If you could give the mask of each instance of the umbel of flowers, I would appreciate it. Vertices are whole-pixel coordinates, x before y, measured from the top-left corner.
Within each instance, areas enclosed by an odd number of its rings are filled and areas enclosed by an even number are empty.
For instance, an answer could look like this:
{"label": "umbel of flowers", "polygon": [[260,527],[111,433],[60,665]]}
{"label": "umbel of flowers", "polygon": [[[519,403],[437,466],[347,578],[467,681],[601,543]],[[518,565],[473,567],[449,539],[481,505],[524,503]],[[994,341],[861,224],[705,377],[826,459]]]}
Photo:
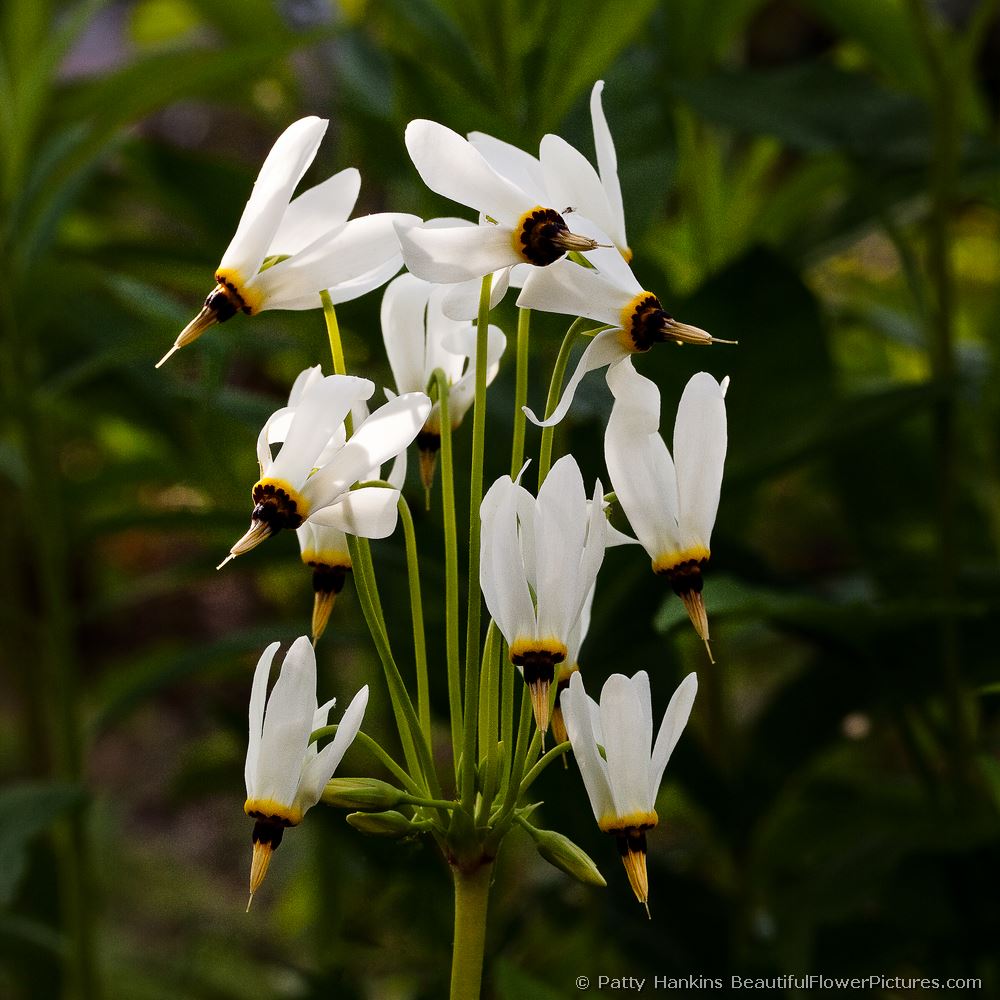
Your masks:
{"label": "umbel of flowers", "polygon": [[[541,828],[532,786],[554,760],[573,751],[598,827],[614,838],[634,895],[649,910],[646,834],[664,819],[656,801],[664,771],[694,706],[698,680],[691,673],[676,687],[654,740],[655,707],[677,679],[657,670],[607,677],[598,704],[585,693],[601,681],[579,666],[607,546],[628,543],[646,549],[655,572],[679,595],[706,647],[709,635],[702,571],[708,559],[726,452],[725,396],[728,383],[703,372],[692,377],[679,402],[671,450],[660,437],[660,390],[634,367],[661,342],[715,345],[713,335],[675,319],[633,273],[613,140],[603,112],[599,80],[589,102],[598,166],[558,136],[544,136],[537,156],[478,132],[465,139],[438,122],[412,121],[404,138],[416,169],[430,188],[472,211],[472,218],[424,219],[395,213],[349,219],[361,180],[350,168],[292,198],[325,133],[326,122],[310,117],[290,125],[266,158],[204,306],[177,338],[167,357],[217,323],[274,308],[323,310],[334,373],[315,365],[302,372],[257,437],[258,476],[251,490],[250,525],[220,566],[293,529],[313,581],[312,640],[295,638],[267,695],[277,641],[264,650],[251,683],[245,812],[253,820],[250,894],[258,893],[281,837],[319,803],[348,810],[347,821],[362,833],[384,837],[427,836],[439,847],[452,872],[456,905],[450,996],[475,1000],[480,992],[488,895],[499,845],[516,826],[527,833],[544,859],[587,885],[605,885],[597,866],[566,833]],[[402,748],[399,760],[361,730],[369,686],[362,687],[341,716],[318,702],[315,644],[336,621],[335,599],[350,574],[377,653]],[[603,445],[613,496],[606,498],[601,479],[585,480],[572,454],[553,459],[553,427],[566,416],[582,378],[604,367],[613,402]],[[406,490],[407,449],[416,442],[426,499],[436,487],[444,544],[444,649],[426,648],[418,540]],[[374,290],[392,279],[404,263],[409,271],[389,283],[382,296],[381,330],[395,385],[376,406],[375,383],[363,373],[348,373],[334,305]],[[403,612],[382,604],[370,539],[386,538],[403,528],[414,647],[405,654],[391,643],[385,617]],[[557,355],[541,418],[527,405],[531,309],[574,317]],[[513,364],[515,392],[509,474],[485,483],[488,388],[503,364]],[[520,288],[515,352],[489,314],[511,285]],[[450,753],[435,744],[430,692],[439,685],[448,691]],[[382,777],[333,777],[351,744],[354,767],[366,753]],[[469,468],[456,470],[452,435],[469,434]],[[542,426],[537,458],[526,455],[526,420]],[[625,514],[635,538],[612,527],[607,513],[614,506]],[[463,593],[458,544],[460,519],[469,545]],[[454,478],[468,475],[469,508],[459,511]],[[567,383],[569,355],[582,338],[588,343]],[[398,662],[411,658],[416,688],[407,687]],[[550,720],[556,745],[544,749]],[[490,450],[507,446],[491,432]]]}

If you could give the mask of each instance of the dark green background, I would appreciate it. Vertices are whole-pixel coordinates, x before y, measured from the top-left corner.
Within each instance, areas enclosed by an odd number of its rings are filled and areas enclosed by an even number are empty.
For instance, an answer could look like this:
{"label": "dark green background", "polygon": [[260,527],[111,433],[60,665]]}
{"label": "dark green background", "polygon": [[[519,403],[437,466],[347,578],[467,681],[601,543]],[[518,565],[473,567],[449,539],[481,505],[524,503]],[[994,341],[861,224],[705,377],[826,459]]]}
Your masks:
{"label": "dark green background", "polygon": [[[667,775],[650,852],[651,923],[633,900],[612,843],[597,831],[577,773],[555,766],[536,784],[540,821],[575,838],[598,862],[610,886],[585,890],[546,865],[519,832],[505,842],[491,909],[486,992],[499,999],[575,997],[574,977],[807,974],[982,977],[986,993],[1000,991],[998,656],[1000,225],[1000,34],[995,1],[923,5],[917,0],[702,0],[551,3],[471,0],[271,3],[266,0],[172,0],[74,5],[5,0],[0,17],[0,277],[3,354],[0,776],[0,995],[12,998],[439,998],[445,995],[451,930],[450,881],[431,844],[367,841],[323,807],[287,838],[250,916],[244,916],[250,826],[240,810],[249,672],[264,644],[307,631],[312,591],[292,536],[280,537],[218,574],[212,568],[247,525],[256,431],[302,367],[328,359],[320,313],[269,313],[216,328],[157,373],[152,367],[205,296],[265,151],[288,122],[309,113],[332,120],[309,182],[353,163],[364,178],[359,211],[456,212],[422,187],[401,143],[404,124],[416,115],[495,134],[529,149],[554,130],[593,156],[586,97],[598,77],[617,149],[636,274],[680,318],[741,343],[736,348],[659,348],[638,363],[662,388],[667,423],[690,373],[731,374],[729,460],[706,591],[718,665],[710,667],[680,608],[634,549],[608,554],[582,659],[592,694],[611,671],[650,670],[657,714],[684,673],[698,669],[703,691]],[[320,648],[322,698],[374,681],[366,729],[391,744],[389,703],[349,583]],[[439,503],[426,515],[414,482],[442,754],[446,753]],[[601,437],[610,395],[597,375],[586,382],[556,445],[577,455],[588,479],[604,474]],[[340,310],[349,369],[387,381],[375,294]],[[403,670],[412,671],[402,543],[398,536],[373,548]],[[487,479],[507,471],[513,392],[511,357],[491,391]],[[530,402],[539,409],[565,321],[535,317]],[[341,773],[379,773],[361,750],[352,750]],[[509,300],[498,315],[511,340],[516,318]]]}

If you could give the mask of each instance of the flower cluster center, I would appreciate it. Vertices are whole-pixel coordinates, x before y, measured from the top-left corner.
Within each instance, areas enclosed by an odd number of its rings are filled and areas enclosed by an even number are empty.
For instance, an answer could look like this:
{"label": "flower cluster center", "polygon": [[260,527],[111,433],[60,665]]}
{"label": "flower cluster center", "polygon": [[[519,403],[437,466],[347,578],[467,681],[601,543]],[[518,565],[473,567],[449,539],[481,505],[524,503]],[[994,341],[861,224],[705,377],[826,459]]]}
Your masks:
{"label": "flower cluster center", "polygon": [[253,521],[265,523],[274,532],[286,528],[296,529],[301,525],[309,509],[299,494],[287,484],[278,481],[263,479],[253,487],[252,498],[255,505],[251,516]]}
{"label": "flower cluster center", "polygon": [[621,324],[629,339],[633,352],[643,352],[649,350],[654,344],[662,342],[668,339],[666,331],[667,323],[672,319],[664,310],[658,298],[650,292],[641,292],[626,305],[622,312]]}
{"label": "flower cluster center", "polygon": [[524,260],[536,266],[548,266],[563,256],[566,251],[565,239],[570,233],[562,216],[553,209],[538,206],[524,214],[519,221],[513,237],[514,249]]}

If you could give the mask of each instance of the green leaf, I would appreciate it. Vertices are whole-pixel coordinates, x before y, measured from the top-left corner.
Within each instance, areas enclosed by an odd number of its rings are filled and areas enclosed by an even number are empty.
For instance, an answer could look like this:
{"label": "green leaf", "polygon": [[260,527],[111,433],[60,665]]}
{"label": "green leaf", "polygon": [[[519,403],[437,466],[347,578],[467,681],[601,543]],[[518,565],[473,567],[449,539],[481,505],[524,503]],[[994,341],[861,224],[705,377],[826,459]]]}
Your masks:
{"label": "green leaf", "polygon": [[82,803],[85,796],[79,785],[26,783],[7,787],[0,792],[0,815],[4,816],[0,829],[0,858],[4,858],[0,870],[0,906],[8,906],[12,901],[27,865],[27,850],[32,840],[45,831],[63,814]]}

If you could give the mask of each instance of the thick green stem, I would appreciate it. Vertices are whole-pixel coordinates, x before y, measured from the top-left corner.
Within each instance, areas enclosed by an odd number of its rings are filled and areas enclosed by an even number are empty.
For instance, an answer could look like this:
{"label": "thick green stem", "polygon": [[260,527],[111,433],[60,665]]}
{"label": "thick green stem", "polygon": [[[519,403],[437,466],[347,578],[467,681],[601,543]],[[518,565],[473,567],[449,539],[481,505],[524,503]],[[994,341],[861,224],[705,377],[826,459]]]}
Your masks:
{"label": "thick green stem", "polygon": [[[546,404],[544,419],[548,419],[555,410],[559,401],[571,352],[578,337],[585,333],[592,334],[598,331],[586,330],[587,324],[593,321],[583,318],[578,318],[569,327],[560,347],[552,373]],[[542,428],[537,485],[540,488],[550,469],[554,438],[555,426]]]}
{"label": "thick green stem", "polygon": [[450,1000],[479,1000],[481,989],[488,905],[493,867],[491,862],[486,862],[469,871],[453,866],[455,894],[455,918]]}
{"label": "thick green stem", "polygon": [[457,780],[457,768],[461,756],[463,720],[462,713],[460,672],[461,668],[459,598],[460,584],[458,566],[457,520],[454,486],[454,468],[451,424],[449,410],[449,383],[442,369],[436,369],[431,379],[437,386],[441,440],[440,453],[443,527],[444,537],[446,585],[445,597],[446,623],[446,656],[450,725],[454,766]]}
{"label": "thick green stem", "polygon": [[417,546],[412,516],[405,498],[400,496],[398,507],[404,531],[414,644],[414,651],[417,686],[417,710],[424,739],[430,746],[431,740],[431,729],[428,672],[425,631]]}
{"label": "thick green stem", "polygon": [[515,397],[511,469],[511,478],[516,478],[523,464],[526,426],[526,416],[523,409],[527,402],[529,358],[530,324],[531,313],[529,309],[520,309],[518,314]]}
{"label": "thick green stem", "polygon": [[492,275],[485,275],[482,283],[477,324],[476,370],[472,453],[470,478],[468,604],[465,663],[465,692],[462,788],[462,803],[466,813],[472,811],[476,788],[475,759],[477,743],[477,711],[481,647],[480,536],[480,508],[483,496],[488,339],[491,283]]}

